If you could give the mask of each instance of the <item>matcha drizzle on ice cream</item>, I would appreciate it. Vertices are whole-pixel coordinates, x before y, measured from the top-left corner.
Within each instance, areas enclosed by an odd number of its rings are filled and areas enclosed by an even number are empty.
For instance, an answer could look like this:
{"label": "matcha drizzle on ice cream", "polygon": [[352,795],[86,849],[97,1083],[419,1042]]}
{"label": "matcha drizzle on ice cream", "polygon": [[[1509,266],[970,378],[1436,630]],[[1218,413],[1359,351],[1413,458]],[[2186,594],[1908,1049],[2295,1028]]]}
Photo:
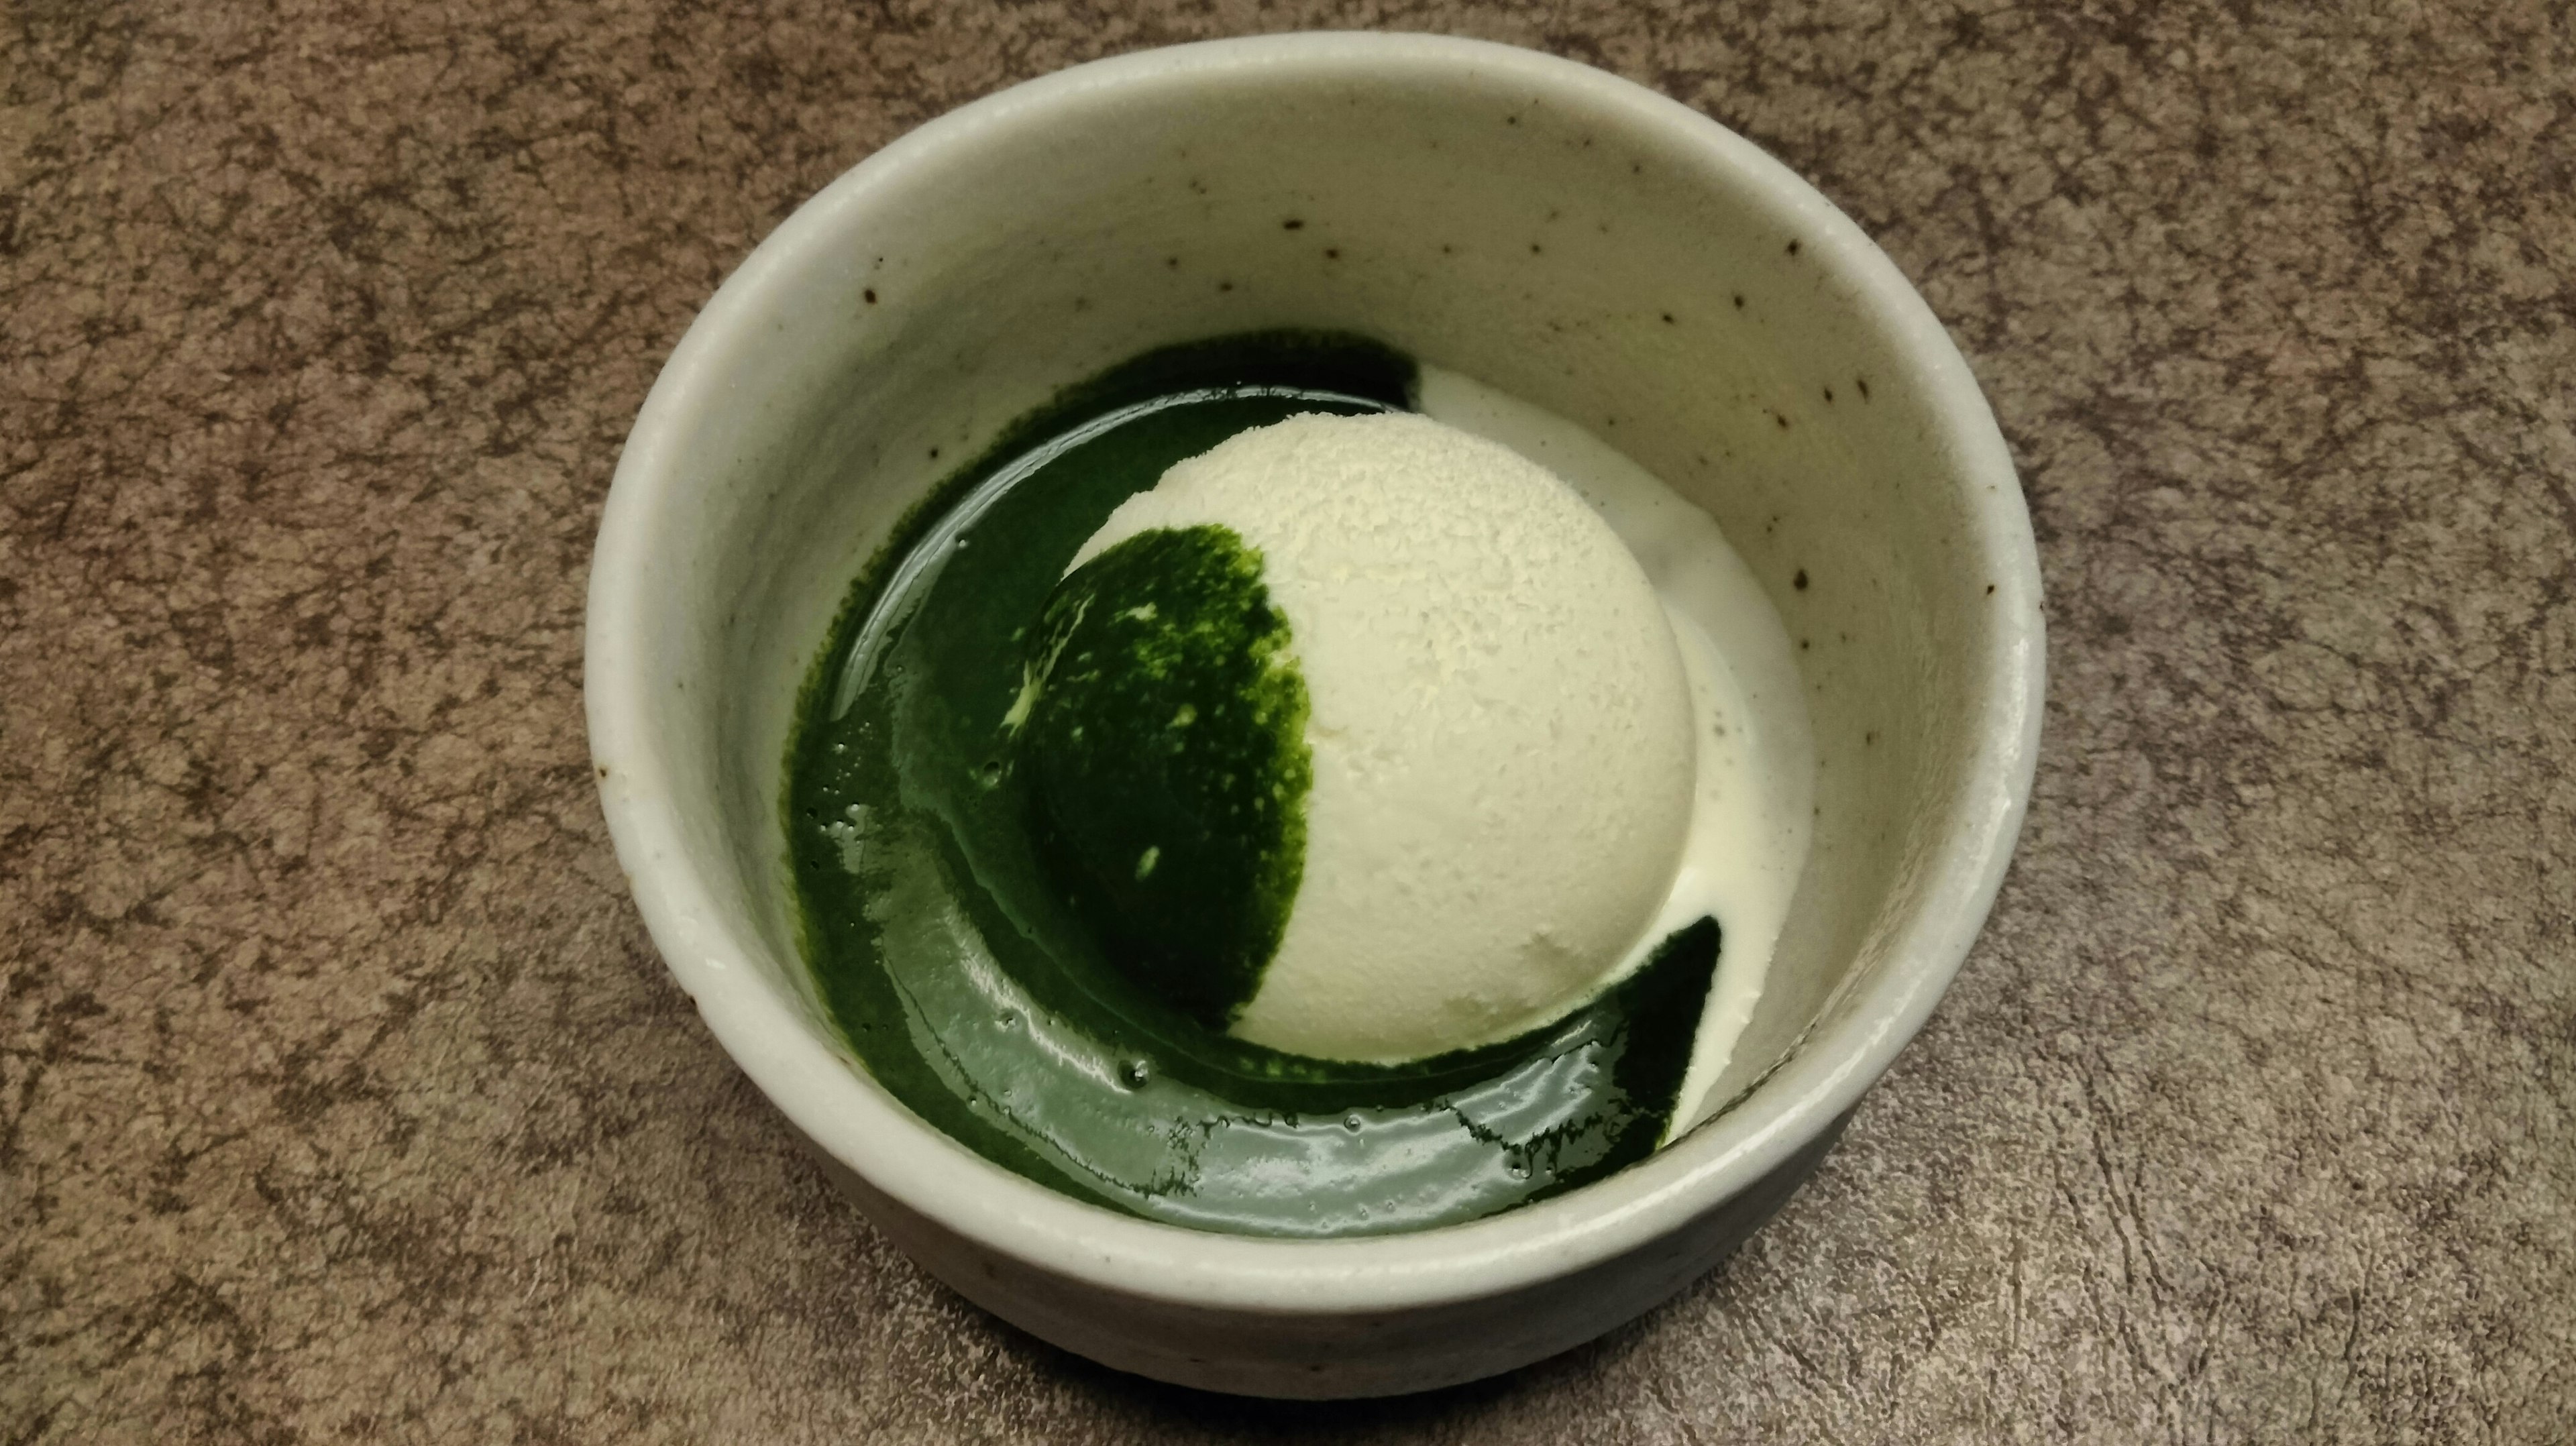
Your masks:
{"label": "matcha drizzle on ice cream", "polygon": [[1046,868],[1099,941],[1143,986],[1207,1029],[1224,1031],[1252,998],[1278,945],[1305,866],[1305,800],[1311,779],[1307,692],[1290,647],[1290,630],[1262,583],[1261,557],[1228,528],[1207,525],[1141,531],[1075,567],[1047,601],[1023,675],[1022,694],[1004,720],[1030,784],[1032,838]]}

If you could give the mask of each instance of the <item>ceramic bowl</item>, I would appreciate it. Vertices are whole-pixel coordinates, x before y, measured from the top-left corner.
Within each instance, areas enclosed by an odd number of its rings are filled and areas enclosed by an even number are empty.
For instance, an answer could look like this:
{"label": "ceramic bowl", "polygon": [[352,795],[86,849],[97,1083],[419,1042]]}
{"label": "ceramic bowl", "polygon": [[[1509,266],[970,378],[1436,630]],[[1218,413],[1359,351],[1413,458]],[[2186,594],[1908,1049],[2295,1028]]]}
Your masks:
{"label": "ceramic bowl", "polygon": [[[653,939],[715,1036],[885,1234],[964,1296],[1037,1335],[1117,1368],[1224,1392],[1323,1397],[1407,1392],[1493,1374],[1577,1344],[1657,1304],[1710,1267],[1780,1204],[1933,1007],[1983,924],[2023,814],[2041,717],[2042,629],[2034,541],[2005,445],[1961,356],[1894,265],[1818,193],[1742,138],[1677,103],[1582,65],[1481,42],[1406,35],[1312,34],[1192,45],[1105,60],[1009,89],[924,126],[852,169],[793,215],[725,282],[672,355],[632,429],[607,502],[591,575],[586,659],[588,720],[607,821]],[[1820,762],[1812,852],[1761,1002],[1719,1093],[1735,1103],[1644,1163],[1557,1199],[1465,1225],[1389,1237],[1297,1242],[1196,1232],[1113,1214],[1010,1175],[920,1122],[856,1066],[817,1006],[796,942],[778,808],[791,703],[849,583],[913,500],[1054,389],[1163,343],[1279,326],[1357,330],[1585,423],[1715,516],[1796,637]]]}

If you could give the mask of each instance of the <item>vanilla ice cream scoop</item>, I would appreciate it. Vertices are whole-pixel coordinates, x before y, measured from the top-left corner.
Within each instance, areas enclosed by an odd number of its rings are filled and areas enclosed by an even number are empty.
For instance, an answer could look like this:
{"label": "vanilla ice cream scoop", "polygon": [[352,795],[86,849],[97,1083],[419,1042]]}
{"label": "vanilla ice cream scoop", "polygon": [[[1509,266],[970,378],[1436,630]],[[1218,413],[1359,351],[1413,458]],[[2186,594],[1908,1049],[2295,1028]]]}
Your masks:
{"label": "vanilla ice cream scoop", "polygon": [[1041,859],[1137,984],[1253,1044],[1329,1059],[1395,1062],[1491,1042],[1546,1022],[1590,998],[1640,952],[1673,883],[1693,806],[1694,735],[1686,672],[1661,604],[1627,548],[1563,481],[1509,448],[1412,414],[1297,417],[1232,437],[1123,503],[1079,551],[1033,634],[1025,686],[1011,720],[1031,782]]}

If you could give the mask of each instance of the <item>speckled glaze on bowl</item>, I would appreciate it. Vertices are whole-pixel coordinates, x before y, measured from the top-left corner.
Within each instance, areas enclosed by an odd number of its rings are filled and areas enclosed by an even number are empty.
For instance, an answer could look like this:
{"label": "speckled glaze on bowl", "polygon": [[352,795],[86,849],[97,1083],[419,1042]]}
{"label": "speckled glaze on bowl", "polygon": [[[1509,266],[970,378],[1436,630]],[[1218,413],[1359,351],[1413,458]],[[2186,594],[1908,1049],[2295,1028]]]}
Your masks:
{"label": "speckled glaze on bowl", "polygon": [[[618,853],[658,947],[720,1041],[885,1233],[961,1293],[1035,1334],[1119,1368],[1218,1391],[1314,1397],[1401,1393],[1486,1376],[1570,1347],[1651,1307],[1721,1259],[1814,1168],[1852,1107],[1929,1014],[1983,924],[2026,805],[2040,718],[2042,644],[2035,548],[2007,451],[1964,362],[1892,263],[1812,189],[1735,134],[1654,93],[1577,64],[1486,43],[1420,36],[1317,34],[1212,43],[1118,57],[1012,88],[927,125],[848,172],[779,228],[722,287],[674,353],[632,430],[607,503],[591,576],[586,691],[597,777]],[[1203,1234],[1126,1217],[1047,1191],[968,1152],[906,1112],[856,1067],[817,1007],[798,951],[783,862],[779,770],[795,689],[849,581],[913,499],[1054,388],[1162,343],[1277,325],[1358,330],[1580,420],[1711,511],[1764,584],[1798,643],[1820,759],[1814,849],[1761,1005],[1719,1090],[1736,1103],[1655,1157],[1599,1185],[1484,1221],[1411,1235],[1313,1242]]]}

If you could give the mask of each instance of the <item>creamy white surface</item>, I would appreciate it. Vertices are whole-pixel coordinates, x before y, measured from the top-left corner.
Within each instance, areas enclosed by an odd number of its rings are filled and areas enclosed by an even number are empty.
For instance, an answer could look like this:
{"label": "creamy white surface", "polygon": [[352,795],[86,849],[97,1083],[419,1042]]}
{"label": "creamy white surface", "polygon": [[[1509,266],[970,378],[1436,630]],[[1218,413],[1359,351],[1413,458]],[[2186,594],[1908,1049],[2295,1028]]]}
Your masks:
{"label": "creamy white surface", "polygon": [[1563,1014],[1659,941],[1675,872],[1691,875],[1695,772],[1705,774],[1707,752],[1684,651],[1637,557],[1586,501],[1525,455],[1422,416],[1301,417],[1233,437],[1121,505],[1071,565],[1147,528],[1223,524],[1263,553],[1265,586],[1288,620],[1309,696],[1313,773],[1303,879],[1277,954],[1233,1032],[1262,1045],[1338,1059],[1400,1060],[1496,1040]]}
{"label": "creamy white surface", "polygon": [[1698,762],[1693,814],[1683,854],[1653,938],[1706,914],[1716,916],[1724,933],[1722,955],[1669,1134],[1680,1135],[1725,1101],[1708,1097],[1752,1014],[1807,857],[1814,804],[1815,751],[1791,641],[1767,595],[1708,514],[1588,431],[1558,416],[1455,373],[1424,365],[1418,402],[1425,415],[1506,445],[1564,478],[1625,542],[1667,610],[1689,668]]}

